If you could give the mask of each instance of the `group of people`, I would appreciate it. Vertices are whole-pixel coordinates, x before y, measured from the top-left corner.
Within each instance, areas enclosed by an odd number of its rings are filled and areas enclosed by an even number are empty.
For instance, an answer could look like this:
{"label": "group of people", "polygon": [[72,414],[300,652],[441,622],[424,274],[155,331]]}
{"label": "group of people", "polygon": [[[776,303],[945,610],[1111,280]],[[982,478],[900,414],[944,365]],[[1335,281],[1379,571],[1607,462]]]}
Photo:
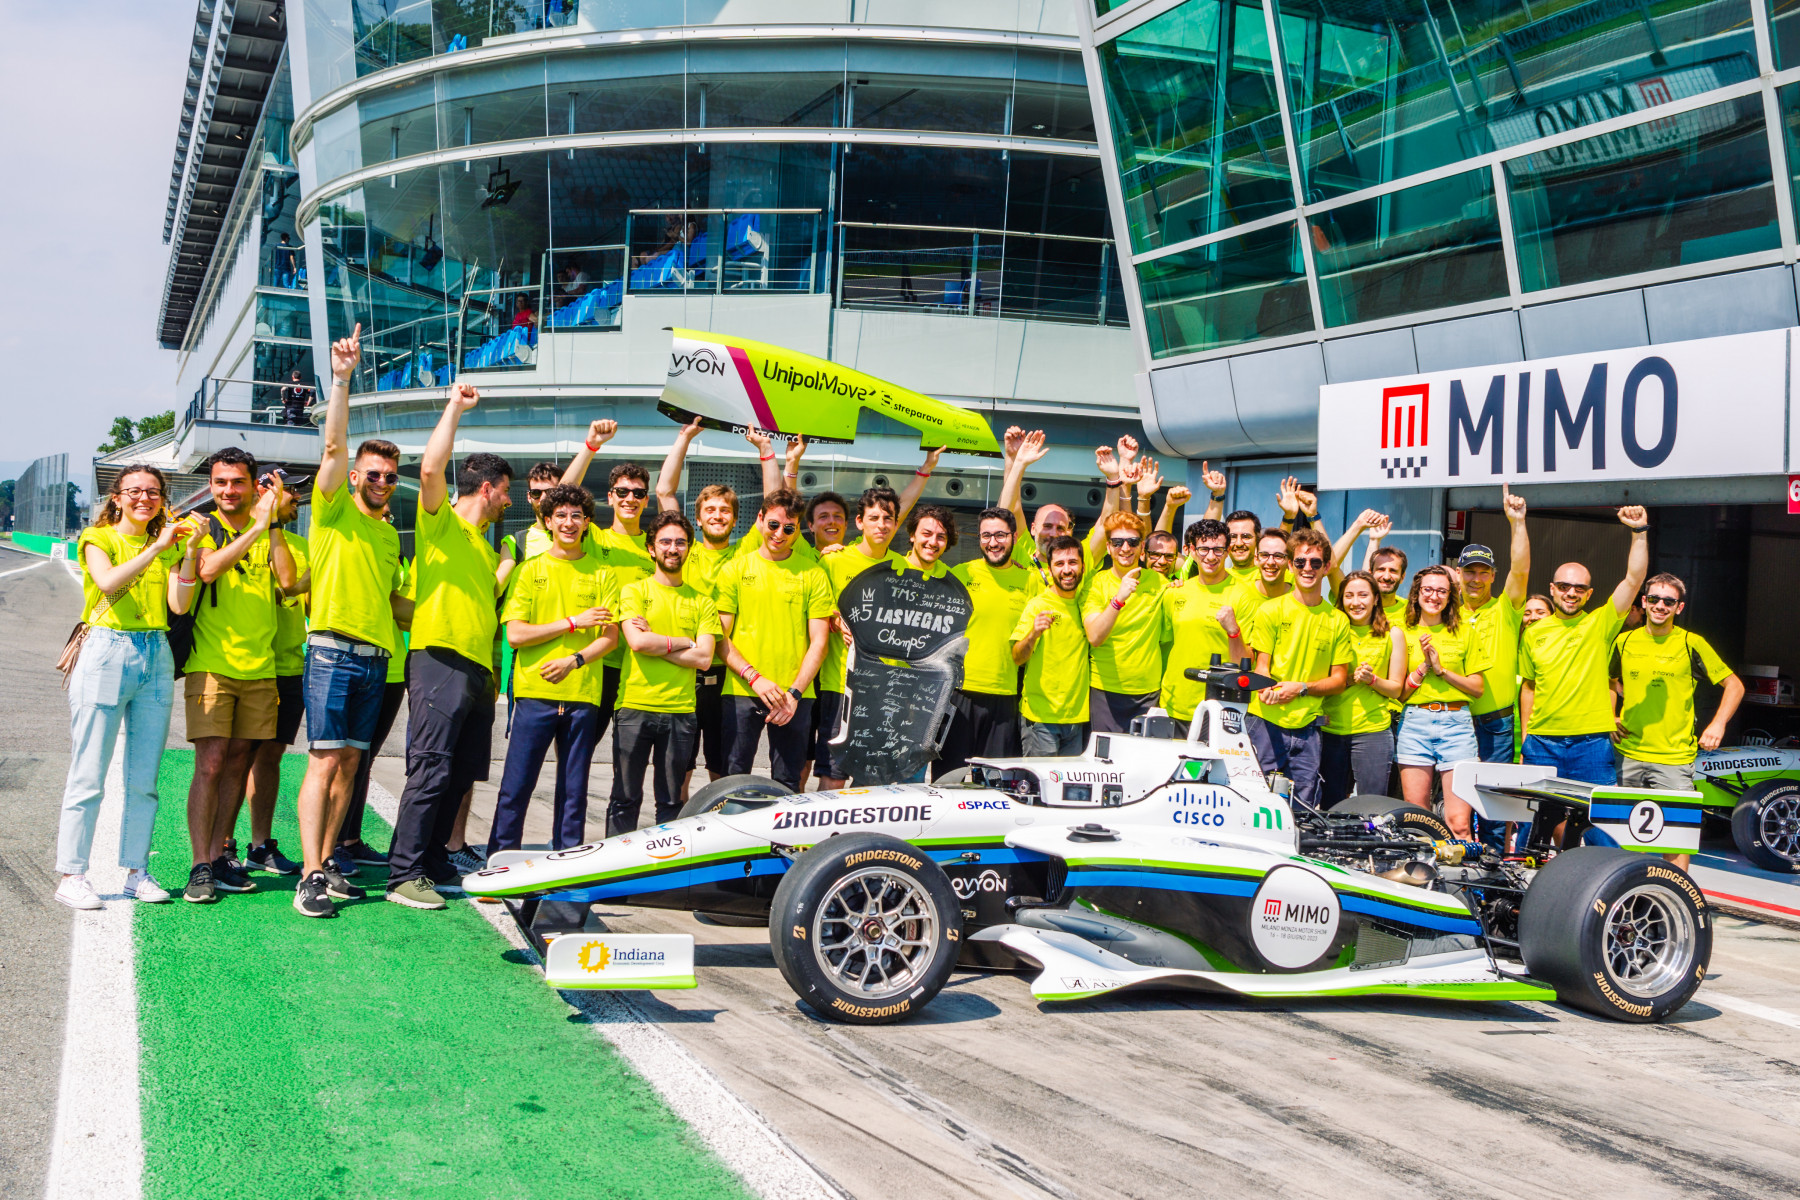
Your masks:
{"label": "group of people", "polygon": [[[299,873],[294,909],[317,918],[366,893],[351,880],[365,864],[387,866],[386,899],[431,910],[490,854],[522,845],[528,805],[551,747],[556,751],[551,843],[558,850],[585,842],[590,764],[611,727],[613,776],[604,825],[610,837],[638,827],[648,774],[657,823],[676,818],[701,765],[712,780],[749,771],[766,738],[772,777],[794,791],[845,785],[841,746],[851,639],[836,598],[874,564],[961,581],[972,601],[962,685],[934,774],[947,775],[975,759],[1080,754],[1091,732],[1124,732],[1158,708],[1186,726],[1203,696],[1186,667],[1246,659],[1274,682],[1253,695],[1247,729],[1263,770],[1287,776],[1298,800],[1327,808],[1353,793],[1390,794],[1396,764],[1404,799],[1429,806],[1437,783],[1452,830],[1474,837],[1471,807],[1449,789],[1452,764],[1470,759],[1540,763],[1573,780],[1686,789],[1698,749],[1717,747],[1744,688],[1704,640],[1676,627],[1686,588],[1673,574],[1649,578],[1645,510],[1618,510],[1632,540],[1625,579],[1591,611],[1592,577],[1579,563],[1557,568],[1549,597],[1527,595],[1531,553],[1523,498],[1504,492],[1511,554],[1498,592],[1495,554],[1480,544],[1412,573],[1383,515],[1364,511],[1334,543],[1319,522],[1318,500],[1290,477],[1278,489],[1282,525],[1265,529],[1253,511],[1224,512],[1226,477],[1203,466],[1206,511],[1176,534],[1190,489],[1171,485],[1152,524],[1162,470],[1129,436],[1094,452],[1106,499],[1092,531],[1078,540],[1067,508],[1046,502],[1025,522],[1023,476],[1047,451],[1041,431],[1007,430],[1000,500],[976,518],[980,555],[948,567],[959,529],[951,510],[919,502],[939,456],[930,452],[903,491],[797,493],[803,438],[779,453],[765,434],[746,434],[759,453],[763,491],[751,531],[734,540],[740,498],[727,486],[703,487],[685,514],[677,494],[698,423],[681,428],[653,486],[643,466],[621,462],[607,473],[605,524],[581,480],[617,425],[597,420],[567,467],[541,462],[527,472],[532,524],[495,546],[490,530],[510,506],[513,467],[497,454],[470,453],[449,479],[458,424],[481,400],[473,385],[455,383],[421,458],[413,559],[406,563],[387,507],[399,481],[399,448],[374,438],[348,453],[348,381],[360,357],[360,330],[336,342],[308,539],[283,529],[297,511],[279,471],[264,473],[239,449],[209,460],[214,515],[175,519],[158,470],[129,466],[79,545],[88,633],[69,680],[74,744],[58,847],[59,901],[86,909],[101,903],[85,877],[102,784],[121,721],[127,730],[122,858],[130,897],[169,900],[147,869],[157,772],[179,669],[196,763],[187,812],[193,864],[182,897],[198,904],[255,887],[251,872]],[[362,839],[370,766],[407,699],[406,781],[387,853]],[[281,757],[304,719],[311,748],[298,802],[299,860],[286,857],[270,833]],[[474,785],[489,776],[497,698],[508,694],[509,740],[485,855],[463,837]],[[1695,736],[1696,679],[1726,685],[1716,716]],[[241,856],[232,835],[246,798],[252,813],[249,846]],[[500,637],[512,648],[510,683],[502,688]],[[1366,534],[1363,568],[1343,569]],[[1644,622],[1627,632],[1641,589]]]}

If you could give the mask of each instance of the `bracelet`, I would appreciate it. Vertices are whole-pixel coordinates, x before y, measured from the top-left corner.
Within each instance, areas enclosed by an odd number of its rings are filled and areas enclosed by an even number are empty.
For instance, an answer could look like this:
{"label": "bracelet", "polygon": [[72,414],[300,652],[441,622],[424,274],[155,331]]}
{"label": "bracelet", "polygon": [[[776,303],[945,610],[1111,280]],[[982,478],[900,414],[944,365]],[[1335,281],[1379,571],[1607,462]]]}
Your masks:
{"label": "bracelet", "polygon": [[1126,602],[1115,597],[1108,603],[1116,610],[1122,610]]}
{"label": "bracelet", "polygon": [[788,470],[790,471],[784,471],[784,478],[793,479],[798,477],[798,471]]}
{"label": "bracelet", "polygon": [[1210,492],[1211,499],[1221,501],[1224,499],[1225,493],[1221,492]]}
{"label": "bracelet", "polygon": [[576,632],[577,628],[572,617],[564,617],[568,624],[570,633]]}
{"label": "bracelet", "polygon": [[601,447],[600,445],[596,445],[591,442],[587,442],[584,438],[584,444],[589,452],[598,452]]}
{"label": "bracelet", "polygon": [[1642,526],[1625,526],[1629,531],[1635,533],[1643,533],[1647,532],[1648,528],[1647,524]]}
{"label": "bracelet", "polygon": [[1109,482],[1105,483],[1105,487],[1109,489],[1117,488],[1123,485],[1124,481],[1122,479],[1117,481]]}
{"label": "bracelet", "polygon": [[185,586],[194,586],[196,579],[184,577],[177,573],[176,578],[177,582]]}
{"label": "bracelet", "polygon": [[928,479],[932,476],[932,472],[921,470],[915,470],[915,476]]}
{"label": "bracelet", "polygon": [[757,679],[761,677],[761,673],[756,668],[747,666],[744,678],[746,684],[753,684]]}
{"label": "bracelet", "polygon": [[665,655],[670,654],[675,652],[675,639],[671,636],[665,635],[666,644]]}
{"label": "bracelet", "polygon": [[771,461],[777,456],[772,453],[760,456],[760,461],[765,462]]}

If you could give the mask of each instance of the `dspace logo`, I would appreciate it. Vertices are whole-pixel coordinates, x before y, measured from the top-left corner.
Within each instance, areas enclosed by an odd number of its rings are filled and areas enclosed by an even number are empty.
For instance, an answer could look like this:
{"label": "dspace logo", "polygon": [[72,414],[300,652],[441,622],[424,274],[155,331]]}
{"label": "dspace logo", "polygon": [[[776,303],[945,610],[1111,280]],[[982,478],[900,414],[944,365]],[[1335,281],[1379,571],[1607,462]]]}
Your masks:
{"label": "dspace logo", "polygon": [[993,800],[972,799],[959,802],[958,810],[997,810],[1006,811],[1011,809],[1009,802],[1002,800]]}

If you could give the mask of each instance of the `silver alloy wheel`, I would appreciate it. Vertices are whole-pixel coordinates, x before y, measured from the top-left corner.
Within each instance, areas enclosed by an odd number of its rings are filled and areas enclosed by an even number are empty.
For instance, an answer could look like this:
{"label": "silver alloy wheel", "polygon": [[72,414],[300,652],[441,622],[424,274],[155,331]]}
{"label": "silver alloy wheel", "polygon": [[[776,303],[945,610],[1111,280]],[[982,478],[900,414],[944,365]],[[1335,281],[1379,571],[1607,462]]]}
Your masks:
{"label": "silver alloy wheel", "polygon": [[1613,982],[1640,996],[1657,997],[1681,984],[1691,968],[1696,934],[1692,914],[1673,892],[1661,885],[1645,884],[1632,889],[1610,906],[1604,925],[1606,970]]}
{"label": "silver alloy wheel", "polygon": [[838,880],[819,905],[812,938],[816,961],[844,992],[872,1001],[890,998],[917,986],[929,969],[936,955],[940,923],[936,907],[927,891],[913,878],[880,868],[867,868]]}
{"label": "silver alloy wheel", "polygon": [[1800,863],[1800,792],[1789,790],[1762,803],[1758,816],[1761,839],[1771,852],[1791,862]]}

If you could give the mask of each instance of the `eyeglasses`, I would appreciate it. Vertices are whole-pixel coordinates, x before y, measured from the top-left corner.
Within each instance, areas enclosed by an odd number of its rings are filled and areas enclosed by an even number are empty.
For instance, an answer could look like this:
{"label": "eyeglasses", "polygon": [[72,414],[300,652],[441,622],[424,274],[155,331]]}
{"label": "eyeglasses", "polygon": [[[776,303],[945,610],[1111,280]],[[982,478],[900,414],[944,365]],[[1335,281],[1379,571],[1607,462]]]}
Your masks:
{"label": "eyeglasses", "polygon": [[1286,552],[1266,552],[1258,551],[1256,557],[1261,560],[1270,562],[1285,561],[1289,558]]}
{"label": "eyeglasses", "polygon": [[611,489],[613,495],[622,498],[645,499],[648,494],[648,489],[644,487],[615,487]]}
{"label": "eyeglasses", "polygon": [[1643,602],[1645,607],[1674,607],[1683,602],[1677,597],[1672,596],[1646,595]]}
{"label": "eyeglasses", "polygon": [[659,538],[654,545],[663,549],[683,549],[687,548],[689,544],[689,540],[685,538],[673,539],[669,539]]}
{"label": "eyeglasses", "polygon": [[1221,546],[1202,546],[1192,551],[1196,557],[1207,558],[1217,558],[1226,554],[1226,548]]}
{"label": "eyeglasses", "polygon": [[1575,593],[1591,591],[1592,585],[1576,582],[1554,581],[1550,585],[1555,591]]}
{"label": "eyeglasses", "polygon": [[1308,569],[1313,570],[1322,569],[1325,565],[1325,560],[1321,557],[1308,557],[1304,558],[1293,558],[1292,565],[1297,569]]}
{"label": "eyeglasses", "polygon": [[161,498],[162,491],[158,488],[131,487],[122,489],[120,494],[134,501],[143,499],[156,500]]}
{"label": "eyeglasses", "polygon": [[785,535],[792,535],[798,527],[792,523],[786,523],[772,519],[765,522],[766,529],[771,532],[779,532]]}
{"label": "eyeglasses", "polygon": [[983,542],[1002,542],[1010,539],[1014,536],[1008,532],[984,532],[979,535],[979,540]]}
{"label": "eyeglasses", "polygon": [[1429,597],[1434,598],[1447,599],[1450,591],[1446,588],[1422,588],[1420,592],[1421,597]]}
{"label": "eyeglasses", "polygon": [[1109,545],[1115,548],[1137,548],[1143,540],[1138,537],[1114,537],[1108,539]]}
{"label": "eyeglasses", "polygon": [[1174,552],[1168,551],[1146,551],[1146,557],[1151,560],[1155,561],[1172,562],[1175,557]]}
{"label": "eyeglasses", "polygon": [[398,483],[400,476],[398,472],[375,472],[371,471],[362,473],[365,482],[388,486],[392,486]]}

